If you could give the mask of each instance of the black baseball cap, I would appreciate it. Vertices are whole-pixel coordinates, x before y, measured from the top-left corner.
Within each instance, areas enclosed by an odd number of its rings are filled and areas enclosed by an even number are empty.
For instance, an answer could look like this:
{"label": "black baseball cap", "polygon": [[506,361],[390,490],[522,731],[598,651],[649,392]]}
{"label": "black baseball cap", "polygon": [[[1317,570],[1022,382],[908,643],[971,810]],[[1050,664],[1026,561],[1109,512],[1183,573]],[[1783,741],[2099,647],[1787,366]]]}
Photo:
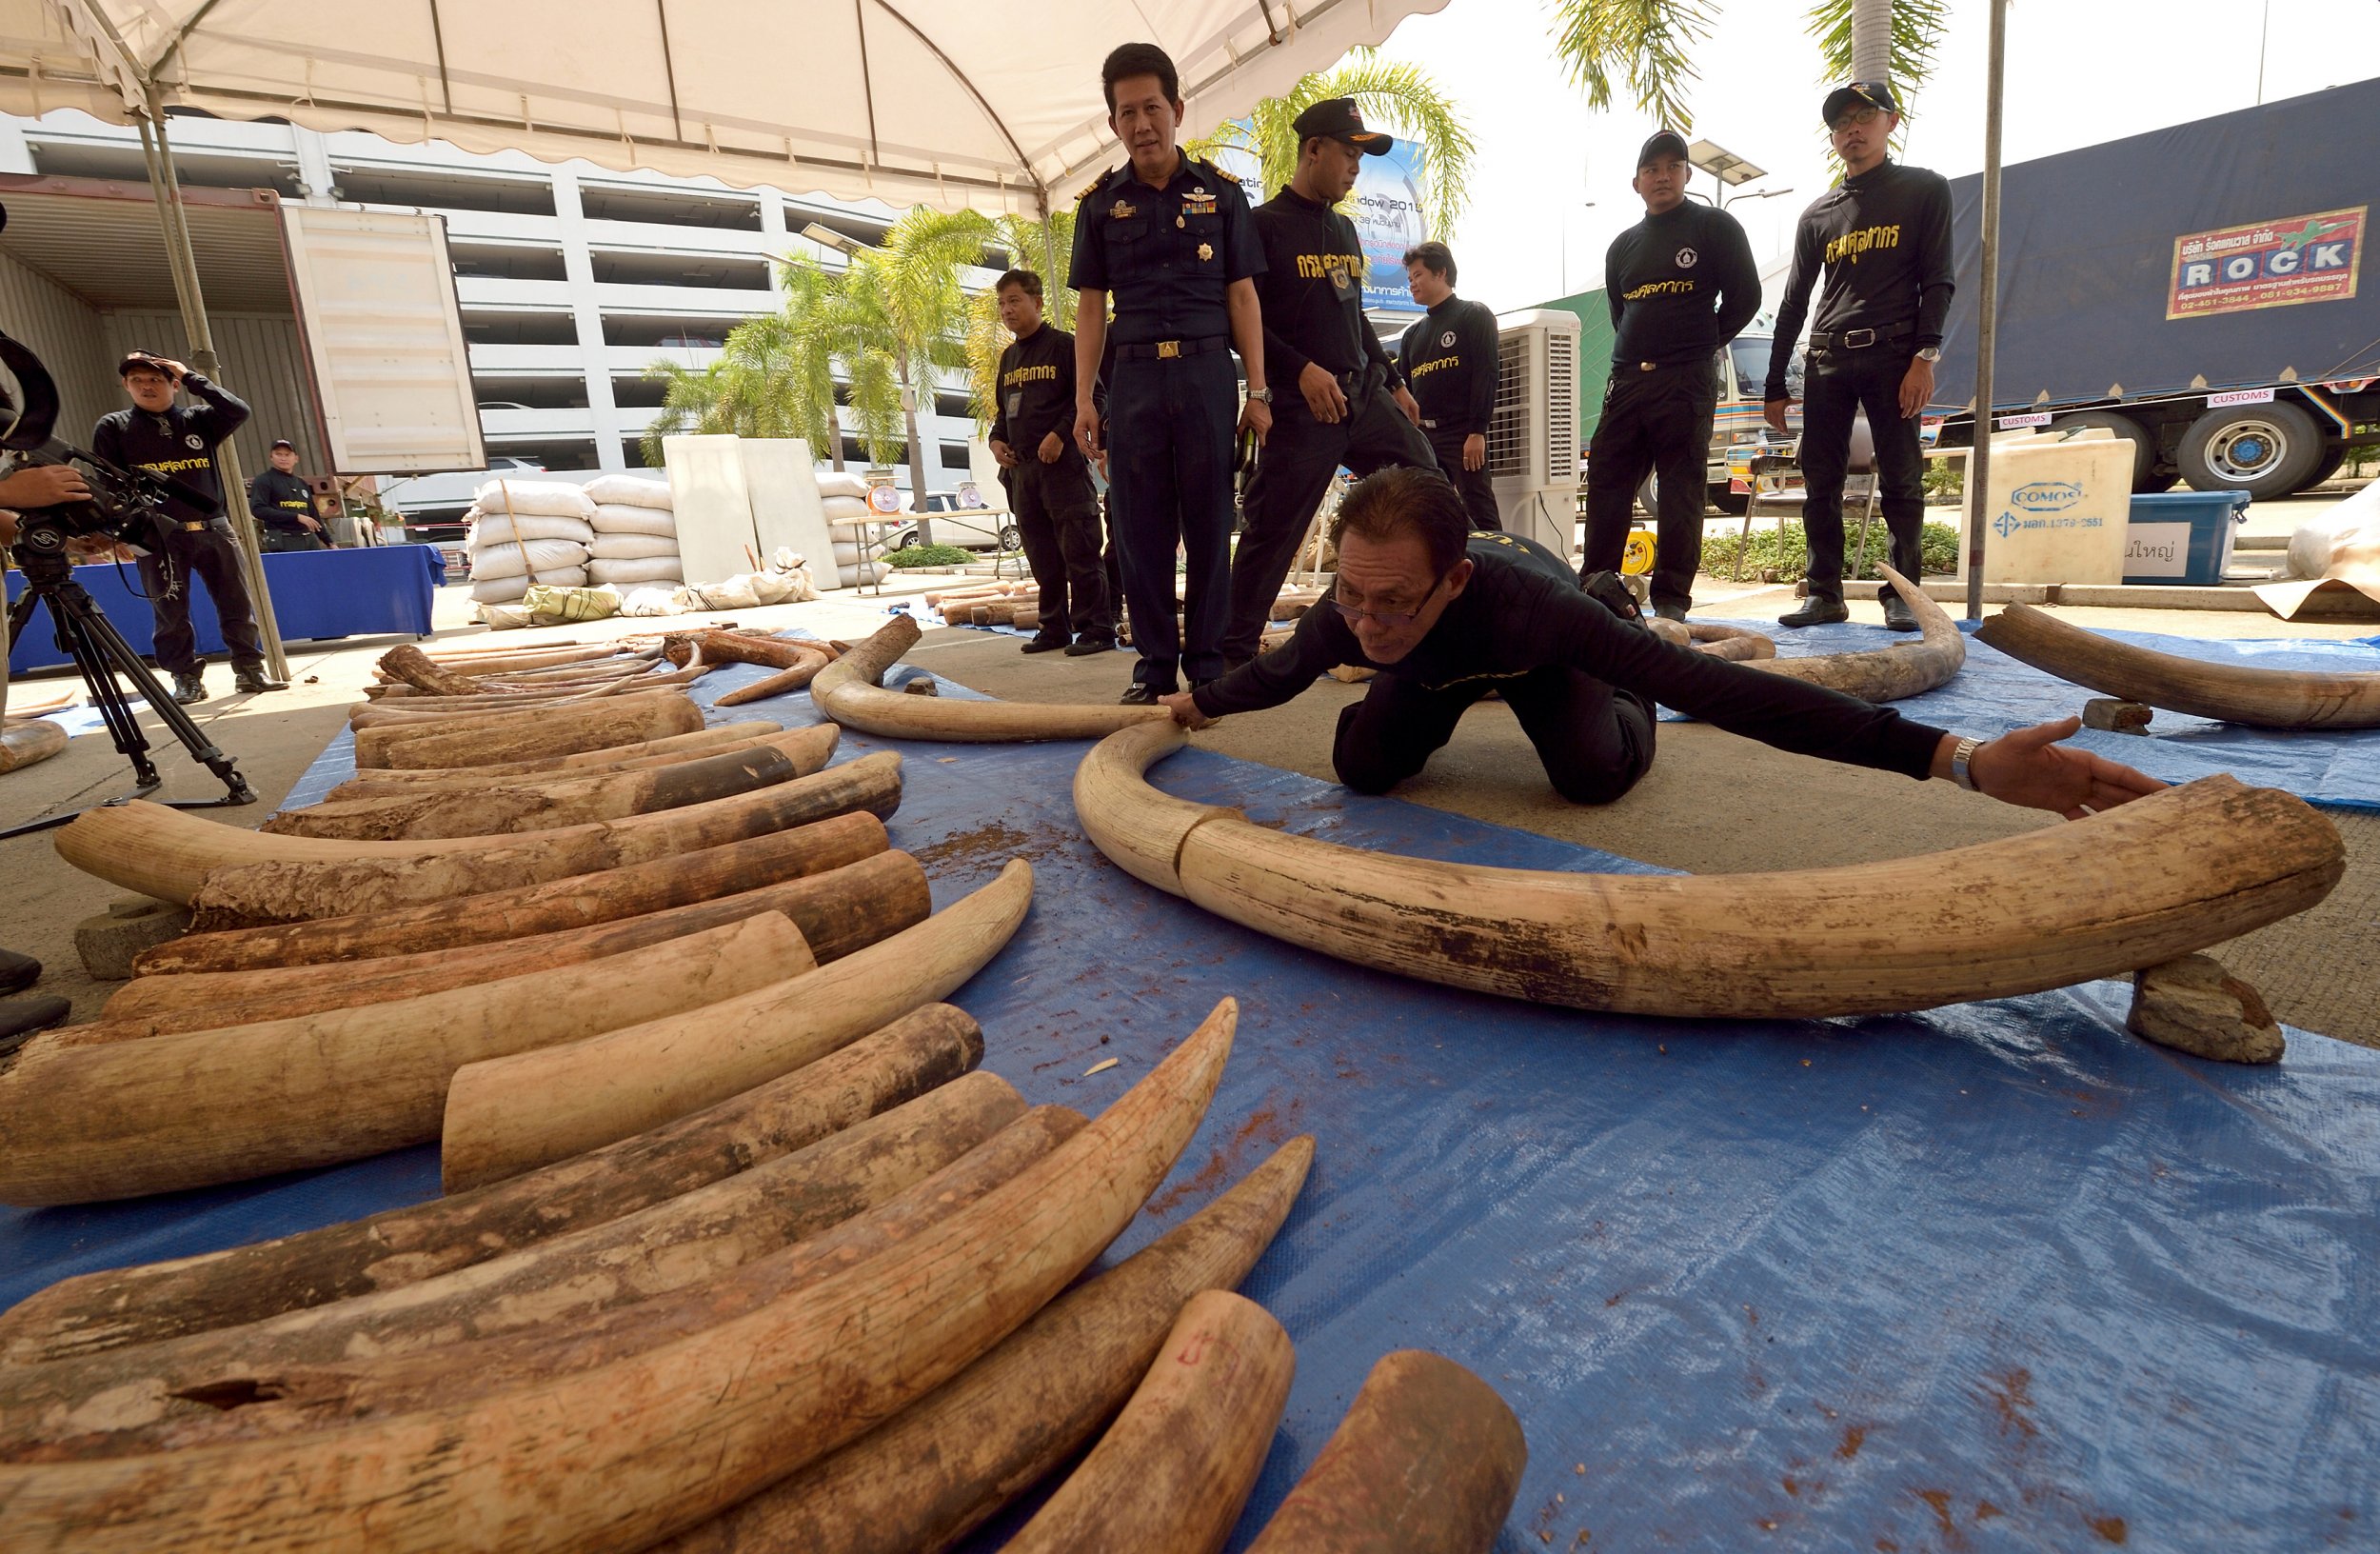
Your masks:
{"label": "black baseball cap", "polygon": [[1329,136],[1346,141],[1369,155],[1383,155],[1392,150],[1396,143],[1391,136],[1365,129],[1356,100],[1350,96],[1319,101],[1302,111],[1293,123],[1292,129],[1299,143],[1312,136]]}
{"label": "black baseball cap", "polygon": [[1663,129],[1648,138],[1640,149],[1636,164],[1639,169],[1661,156],[1670,156],[1681,161],[1687,160],[1689,155],[1687,145],[1680,134],[1674,130]]}
{"label": "black baseball cap", "polygon": [[140,369],[155,370],[164,375],[164,365],[168,358],[156,352],[136,348],[125,356],[119,365],[119,377],[128,377],[132,371]]}
{"label": "black baseball cap", "polygon": [[285,448],[296,451],[294,443],[285,438],[275,440],[269,445],[268,451],[273,451]]}
{"label": "black baseball cap", "polygon": [[1831,127],[1841,112],[1854,103],[1864,103],[1887,113],[1898,114],[1897,104],[1888,84],[1878,81],[1854,81],[1835,89],[1826,96],[1822,109],[1822,124]]}

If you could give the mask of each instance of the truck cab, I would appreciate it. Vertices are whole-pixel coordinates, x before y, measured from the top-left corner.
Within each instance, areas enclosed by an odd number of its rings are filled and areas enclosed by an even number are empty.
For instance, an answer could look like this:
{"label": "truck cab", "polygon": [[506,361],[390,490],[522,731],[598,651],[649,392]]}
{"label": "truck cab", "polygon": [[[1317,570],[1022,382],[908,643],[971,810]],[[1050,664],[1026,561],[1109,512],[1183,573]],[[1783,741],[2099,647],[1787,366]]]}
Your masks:
{"label": "truck cab", "polygon": [[[1763,415],[1763,394],[1773,340],[1771,332],[1760,330],[1740,334],[1718,353],[1716,403],[1706,466],[1706,488],[1709,505],[1733,516],[1746,511],[1752,489],[1749,459],[1763,451],[1790,452],[1798,434],[1804,367],[1803,351],[1797,347],[1788,365],[1787,393],[1795,402],[1788,412],[1789,432],[1779,434],[1767,427]],[[1655,478],[1649,476],[1638,491],[1638,505],[1648,518],[1656,516]]]}

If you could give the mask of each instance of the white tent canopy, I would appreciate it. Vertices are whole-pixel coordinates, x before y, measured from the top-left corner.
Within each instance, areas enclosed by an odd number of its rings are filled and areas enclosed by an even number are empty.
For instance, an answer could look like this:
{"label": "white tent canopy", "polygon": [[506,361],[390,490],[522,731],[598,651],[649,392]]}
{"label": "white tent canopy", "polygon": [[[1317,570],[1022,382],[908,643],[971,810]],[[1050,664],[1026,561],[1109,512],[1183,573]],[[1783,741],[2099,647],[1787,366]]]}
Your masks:
{"label": "white tent canopy", "polygon": [[1438,10],[1447,0],[1049,0],[1019,7],[953,0],[0,0],[0,110],[30,116],[68,107],[124,123],[153,104],[240,119],[280,117],[321,130],[364,130],[402,143],[439,138],[474,152],[503,150],[857,199],[1035,214],[1069,204],[1081,183],[1121,157],[1106,126],[1097,67],[1109,48],[1139,39],[1163,46],[1180,69],[1188,131],[1201,134],[1359,46],[1381,41],[1406,14]]}

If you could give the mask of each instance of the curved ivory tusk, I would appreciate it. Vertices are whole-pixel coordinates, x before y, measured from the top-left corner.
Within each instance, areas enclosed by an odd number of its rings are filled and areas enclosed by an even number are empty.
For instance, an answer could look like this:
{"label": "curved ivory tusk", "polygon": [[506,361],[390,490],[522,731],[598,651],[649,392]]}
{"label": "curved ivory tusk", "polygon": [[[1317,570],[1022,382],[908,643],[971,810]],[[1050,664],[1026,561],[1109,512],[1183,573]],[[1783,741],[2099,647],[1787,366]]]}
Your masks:
{"label": "curved ivory tusk", "polygon": [[[253,868],[260,900],[311,893],[316,910],[259,911],[254,916],[323,916],[471,894],[618,867],[729,842],[856,809],[887,815],[899,805],[899,757],[892,752],[878,752],[774,787],[656,814],[529,833],[408,842],[360,842],[265,835],[140,801],[87,811],[58,832],[54,845],[62,858],[84,871],[158,899],[189,904],[221,873]],[[246,900],[222,903],[233,916],[248,911]]]}
{"label": "curved ivory tusk", "polygon": [[1478,867],[1359,850],[1258,827],[1230,808],[1186,803],[1155,790],[1140,774],[1184,742],[1173,725],[1128,730],[1101,742],[1080,765],[1073,788],[1078,814],[1095,845],[1125,872],[1259,932],[1378,969],[1530,1001],[1624,1012],[1720,1017],[1813,1016],[1909,1010],[2052,988],[2130,971],[2227,940],[2320,902],[2343,872],[2343,846],[2331,822],[2291,795],[2214,776],[2126,804],[2087,820],[1893,863],[1765,874],[1639,877]]}
{"label": "curved ivory tusk", "polygon": [[814,701],[825,714],[839,724],[883,737],[936,741],[994,742],[1094,738],[1139,724],[1171,720],[1166,708],[969,701],[911,696],[881,687],[880,678],[922,635],[918,623],[902,614],[815,676],[809,687]]}
{"label": "curved ivory tusk", "polygon": [[927,1092],[958,1110],[1020,1103],[1004,1080],[972,1072],[983,1054],[980,1027],[962,1010],[928,1005],[802,1070],[653,1130],[494,1185],[225,1251],[69,1278],[0,1313],[0,1362],[29,1365],[258,1322],[284,1312],[405,1286],[645,1207],[802,1148]]}
{"label": "curved ivory tusk", "polygon": [[50,758],[67,747],[70,738],[62,726],[46,718],[31,718],[0,727],[0,773],[10,772]]}
{"label": "curved ivory tusk", "polygon": [[247,1025],[98,1044],[30,1041],[0,1078],[0,1204],[47,1205],[147,1195],[355,1159],[437,1137],[449,1078],[467,1064],[721,1003],[815,966],[791,921],[773,912],[690,935],[639,953],[633,967],[592,961],[407,999]]}
{"label": "curved ivory tusk", "polygon": [[728,1554],[753,1548],[802,1548],[808,1554],[895,1554],[952,1546],[1016,1494],[1058,1468],[1116,1412],[1159,1353],[1168,1327],[1186,1302],[1202,1289],[1229,1288],[1240,1283],[1270,1244],[1303,1185],[1312,1160],[1313,1139],[1300,1135],[1191,1219],[1109,1270],[1057,1300],[968,1369],[868,1435],[657,1549],[655,1554]]}
{"label": "curved ivory tusk", "polygon": [[1278,1321],[1257,1304],[1228,1290],[1209,1290],[1191,1297],[1124,1409],[1092,1451],[1004,1548],[1016,1554],[1059,1554],[1086,1549],[1134,1549],[1155,1554],[1216,1554],[1226,1540],[1260,1470],[1296,1371],[1294,1346]]}
{"label": "curved ivory tusk", "polygon": [[[396,1548],[511,1547],[527,1553],[645,1545],[706,1520],[888,1418],[956,1374],[1062,1290],[1129,1222],[1200,1125],[1229,1050],[1234,1010],[1229,1001],[1143,1081],[1051,1153],[948,1216],[889,1245],[839,1231],[855,1261],[779,1300],[772,1284],[797,1257],[814,1264],[822,1245],[808,1243],[713,1282],[595,1319],[610,1338],[582,1368],[556,1368],[548,1343],[532,1372],[505,1363],[507,1339],[471,1346],[447,1363],[448,1402],[376,1415],[345,1411],[339,1386],[276,1399],[279,1379],[260,1378],[266,1397],[201,1422],[208,1447],[0,1464],[0,1504],[8,1508],[13,1554],[242,1548],[251,1554],[318,1548],[367,1524],[375,1540]],[[329,1411],[352,1422],[319,1431],[307,1424]]]}
{"label": "curved ivory tusk", "polygon": [[1450,1554],[1487,1554],[1504,1524],[1527,1463],[1526,1444],[1517,1416],[1496,1390],[1458,1364],[1425,1351],[1406,1350],[1388,1354],[1375,1365],[1340,1425],[1254,1542],[1247,1554],[1390,1554],[1396,1550],[1425,1549]]}
{"label": "curved ivory tusk", "polygon": [[449,1193],[493,1181],[640,1132],[807,1064],[925,1003],[941,1000],[964,984],[1006,944],[1025,916],[1033,893],[1031,866],[1017,858],[992,882],[917,926],[810,972],[704,1009],[700,1017],[659,1019],[539,1055],[526,1052],[463,1069],[448,1089],[442,1148],[445,1187]]}
{"label": "curved ivory tusk", "polygon": [[1747,661],[1753,668],[1795,678],[1874,703],[1891,702],[1935,688],[1953,679],[1965,661],[1964,638],[1954,623],[1920,588],[1888,568],[1880,568],[1921,625],[1921,640],[1874,650],[1788,658],[1759,658]]}
{"label": "curved ivory tusk", "polygon": [[1711,623],[1688,623],[1689,639],[1697,649],[1709,655],[1735,661],[1775,659],[1775,639],[1752,630]]}
{"label": "curved ivory tusk", "polygon": [[2364,728],[2380,727],[2380,672],[2338,673],[2261,668],[2202,662],[2113,641],[2028,606],[2014,603],[1981,624],[1976,638],[2035,668],[2101,693],[2188,715],[2277,729]]}

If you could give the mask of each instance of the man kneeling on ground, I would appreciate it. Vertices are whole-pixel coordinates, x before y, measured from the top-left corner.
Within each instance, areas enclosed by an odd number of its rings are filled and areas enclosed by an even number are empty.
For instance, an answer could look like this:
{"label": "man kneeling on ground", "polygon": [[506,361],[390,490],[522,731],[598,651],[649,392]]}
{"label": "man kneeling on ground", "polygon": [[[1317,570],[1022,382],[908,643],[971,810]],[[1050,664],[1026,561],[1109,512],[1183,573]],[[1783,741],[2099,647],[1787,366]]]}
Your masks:
{"label": "man kneeling on ground", "polygon": [[1495,689],[1512,707],[1557,791],[1575,804],[1607,804],[1626,793],[1653,764],[1656,702],[1785,750],[1924,778],[1944,777],[2004,801],[2077,818],[2164,787],[2139,771],[2056,743],[2079,727],[2078,718],[2019,730],[1987,742],[1963,738],[1840,693],[1664,643],[1650,633],[1619,578],[1606,571],[1581,583],[1551,550],[1517,535],[1471,531],[1462,499],[1436,472],[1396,468],[1364,479],[1344,498],[1331,531],[1339,563],[1334,597],[1303,617],[1290,642],[1199,689],[1161,698],[1178,721],[1195,729],[1229,713],[1285,704],[1332,667],[1345,663],[1378,669],[1366,697],[1339,713],[1333,764],[1342,784],[1377,794],[1419,772],[1472,704]]}

